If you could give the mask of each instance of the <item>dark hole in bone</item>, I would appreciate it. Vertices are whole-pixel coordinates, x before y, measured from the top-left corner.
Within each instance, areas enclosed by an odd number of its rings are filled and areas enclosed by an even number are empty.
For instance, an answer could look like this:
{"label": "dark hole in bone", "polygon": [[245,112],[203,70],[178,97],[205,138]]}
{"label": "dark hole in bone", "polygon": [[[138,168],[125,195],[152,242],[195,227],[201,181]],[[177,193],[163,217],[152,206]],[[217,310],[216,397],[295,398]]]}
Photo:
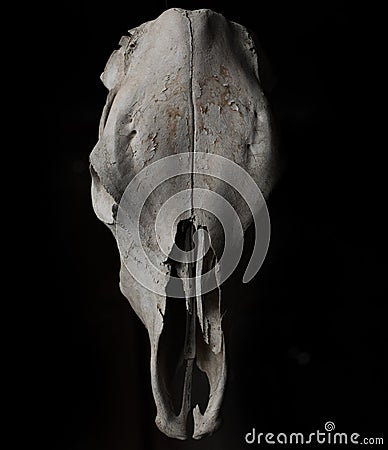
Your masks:
{"label": "dark hole in bone", "polygon": [[[170,397],[172,406],[176,415],[180,413],[183,397],[183,391],[186,363],[184,356],[184,346],[188,324],[188,315],[182,282],[176,279],[168,284],[174,282],[174,287],[178,281],[181,291],[181,298],[174,298],[168,297],[169,285],[166,290],[167,294],[163,330],[159,342],[158,352],[159,374],[162,378],[166,389]],[[206,410],[209,398],[210,386],[206,375],[194,364],[192,376],[191,411],[197,403],[202,413]],[[175,243],[180,249],[188,251],[193,248],[193,236],[195,228],[191,220],[183,220],[178,223]],[[196,339],[197,345],[208,348],[203,339],[198,319],[196,317]],[[171,277],[178,277],[177,268],[182,266],[169,258],[167,262],[171,267]],[[193,431],[193,416],[189,413],[187,425],[189,436]],[[192,266],[190,270],[192,276],[194,270]],[[197,314],[194,308],[193,313]]]}
{"label": "dark hole in bone", "polygon": [[[158,361],[160,373],[165,385],[167,391],[170,395],[174,411],[178,415],[181,407],[185,366],[183,358],[183,348],[185,339],[186,319],[186,308],[184,299],[166,297],[166,308],[164,318],[164,327],[159,341],[158,354]],[[172,269],[172,276],[174,271]]]}
{"label": "dark hole in bone", "polygon": [[[182,405],[185,368],[185,362],[183,358],[183,349],[185,336],[186,322],[186,310],[185,301],[182,299],[166,297],[166,309],[164,317],[164,327],[160,338],[158,352],[158,358],[160,373],[170,397],[175,414],[178,415]],[[210,388],[207,376],[194,364],[192,383],[192,402],[191,409],[198,403],[203,414],[206,409],[209,398]],[[203,340],[198,320],[196,325],[197,335],[197,342],[205,352],[211,356],[211,352],[207,344]],[[188,423],[188,433],[190,436],[190,430],[192,419],[192,415],[190,413]]]}
{"label": "dark hole in bone", "polygon": [[180,249],[185,251],[189,251],[193,249],[194,241],[193,243],[192,237],[195,231],[195,228],[191,220],[181,220],[177,226],[177,230],[175,238],[175,243]]}
{"label": "dark hole in bone", "polygon": [[[182,282],[178,279],[177,268],[177,263],[169,258],[166,262],[171,265],[171,279],[166,288],[167,296],[163,330],[159,341],[158,354],[158,358],[160,373],[164,381],[166,389],[169,394],[175,412],[178,416],[182,405],[184,380],[186,364],[183,356],[186,333],[186,326],[187,316],[185,296]],[[195,230],[194,226],[190,220],[181,220],[177,226],[177,232],[175,238],[175,244],[182,250],[191,250],[193,245],[191,237]],[[170,289],[170,284],[174,286],[174,293],[178,287],[180,291],[181,298],[175,298],[167,297]]]}

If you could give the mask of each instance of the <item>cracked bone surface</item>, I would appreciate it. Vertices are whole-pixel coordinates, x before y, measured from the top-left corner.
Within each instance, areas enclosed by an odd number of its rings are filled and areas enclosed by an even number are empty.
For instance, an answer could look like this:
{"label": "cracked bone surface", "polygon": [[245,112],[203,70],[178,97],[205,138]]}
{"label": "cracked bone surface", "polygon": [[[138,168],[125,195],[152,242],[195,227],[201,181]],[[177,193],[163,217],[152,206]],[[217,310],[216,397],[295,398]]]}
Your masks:
{"label": "cracked bone surface", "polygon": [[[120,46],[111,56],[101,77],[109,92],[100,123],[99,139],[90,156],[92,180],[92,203],[97,217],[107,225],[117,239],[117,212],[125,190],[133,178],[149,165],[168,156],[188,152],[203,152],[222,156],[238,164],[253,178],[265,196],[271,191],[275,178],[276,157],[273,147],[270,117],[260,81],[260,63],[254,42],[245,28],[210,10],[188,11],[174,8],[166,11],[156,19],[131,30],[120,41]],[[244,231],[251,224],[252,218],[244,203],[229,185],[211,176],[214,166],[208,165],[209,176],[195,173],[194,159],[182,159],[181,175],[154,189],[145,205],[131,204],[131,199],[123,206],[129,216],[137,208],[144,207],[138,225],[143,245],[148,248],[162,275],[156,282],[162,285],[165,295],[149,290],[136,280],[125,264],[121,252],[120,289],[147,329],[151,346],[151,384],[157,411],[156,424],[163,433],[176,439],[199,438],[213,433],[219,427],[221,406],[226,382],[225,343],[222,329],[221,286],[205,294],[201,292],[201,283],[195,282],[194,291],[187,277],[200,276],[214,266],[222,254],[224,236],[220,224],[209,211],[199,207],[201,199],[195,199],[195,188],[207,189],[224,197],[238,214]],[[165,256],[158,244],[172,250],[174,242],[184,251],[192,250],[194,235],[200,229],[207,230],[209,243],[205,256],[197,262],[180,262]],[[181,205],[172,202],[170,206],[182,211],[172,233],[170,229],[155,231],[156,214],[169,197],[186,190],[194,192],[190,200]],[[192,394],[196,375],[207,379],[208,397],[205,406],[198,406]],[[182,298],[169,298],[168,284],[171,274],[181,279]],[[145,273],[151,262],[137,256],[136,262]],[[198,232],[197,251],[207,246],[203,235]],[[132,252],[130,233],[126,242],[120,244]],[[189,432],[189,417],[193,419],[193,432]]]}

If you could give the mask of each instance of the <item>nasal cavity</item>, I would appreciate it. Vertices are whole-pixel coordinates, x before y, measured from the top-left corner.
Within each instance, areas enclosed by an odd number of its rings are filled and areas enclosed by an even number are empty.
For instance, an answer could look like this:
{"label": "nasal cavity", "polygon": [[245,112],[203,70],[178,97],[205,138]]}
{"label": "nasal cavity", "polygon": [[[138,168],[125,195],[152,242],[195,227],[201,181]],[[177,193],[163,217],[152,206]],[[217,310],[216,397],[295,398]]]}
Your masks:
{"label": "nasal cavity", "polygon": [[166,297],[166,307],[163,322],[163,330],[159,340],[158,351],[158,359],[159,373],[170,396],[175,414],[178,415],[181,409],[183,394],[184,377],[186,365],[183,357],[186,328],[186,307],[185,302],[178,298],[174,298]]}
{"label": "nasal cavity", "polygon": [[[159,341],[158,352],[158,360],[159,374],[171,400],[172,406],[175,414],[177,415],[181,412],[183,396],[185,375],[187,360],[184,358],[185,350],[184,346],[186,337],[187,316],[186,303],[180,299],[167,297],[164,318],[163,330]],[[199,369],[194,361],[193,368],[191,386],[191,410],[198,404],[202,413],[206,410],[209,401],[210,387],[206,373]],[[200,330],[200,326],[197,319],[196,324],[197,335],[196,339],[201,341],[200,345],[207,347],[207,344],[203,340]]]}

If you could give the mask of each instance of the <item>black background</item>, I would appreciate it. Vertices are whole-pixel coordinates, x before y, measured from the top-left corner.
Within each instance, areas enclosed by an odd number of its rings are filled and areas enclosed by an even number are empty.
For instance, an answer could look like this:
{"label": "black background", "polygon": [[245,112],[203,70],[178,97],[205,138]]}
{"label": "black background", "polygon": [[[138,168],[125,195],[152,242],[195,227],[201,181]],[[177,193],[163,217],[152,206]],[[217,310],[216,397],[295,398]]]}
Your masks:
{"label": "black background", "polygon": [[250,285],[241,285],[242,268],[225,287],[227,347],[229,355],[229,381],[225,398],[223,427],[212,437],[196,442],[180,442],[166,438],[154,426],[155,411],[149,381],[149,344],[146,332],[118,288],[119,256],[112,235],[94,215],[91,207],[88,156],[97,141],[98,124],[107,92],[98,78],[109,56],[127,30],[156,17],[166,9],[166,2],[112,2],[71,1],[37,11],[43,15],[33,31],[37,38],[31,72],[37,73],[38,111],[40,126],[37,157],[41,176],[33,175],[39,227],[31,243],[35,255],[32,270],[38,290],[34,305],[39,317],[34,326],[38,340],[26,372],[34,391],[33,414],[40,424],[36,429],[39,445],[53,450],[204,449],[245,449],[244,435],[254,427],[261,432],[316,431],[329,419],[335,422],[337,431],[359,432],[362,436],[381,436],[383,429],[383,330],[386,320],[383,313],[386,272],[384,148],[375,141],[378,113],[372,106],[378,102],[374,39],[369,30],[374,28],[374,14],[343,1],[307,2],[257,1],[254,10],[248,0],[228,3],[207,1],[169,1],[168,6],[190,9],[208,7],[255,31],[273,69],[274,88],[268,95],[279,129],[282,150],[288,160],[286,172],[268,202],[272,224],[271,248],[262,269]]}

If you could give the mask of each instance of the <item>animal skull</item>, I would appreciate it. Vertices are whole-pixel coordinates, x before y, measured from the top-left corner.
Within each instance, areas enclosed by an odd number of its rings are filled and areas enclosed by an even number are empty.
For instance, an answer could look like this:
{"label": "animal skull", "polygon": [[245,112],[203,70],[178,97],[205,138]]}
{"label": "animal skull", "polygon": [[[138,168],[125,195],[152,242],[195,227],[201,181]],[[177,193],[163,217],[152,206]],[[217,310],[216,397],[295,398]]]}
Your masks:
{"label": "animal skull", "polygon": [[[206,374],[211,389],[206,409],[202,413],[198,405],[193,409],[194,428],[193,437],[197,439],[215,432],[220,422],[219,416],[226,380],[225,347],[222,328],[221,293],[222,270],[217,266],[224,250],[226,236],[220,223],[209,210],[213,200],[204,203],[204,192],[226,199],[240,218],[244,232],[253,219],[246,204],[229,185],[233,180],[224,178],[221,157],[238,165],[254,180],[266,197],[275,181],[276,156],[273,147],[270,118],[259,77],[258,59],[254,42],[245,28],[210,10],[187,11],[180,9],[169,9],[155,20],[142,24],[121,39],[119,49],[113,52],[102,75],[102,80],[109,92],[100,123],[99,140],[90,156],[92,180],[92,201],[96,215],[111,229],[119,245],[121,258],[120,289],[147,328],[151,346],[151,383],[157,410],[156,425],[168,436],[180,439],[188,438],[187,421],[191,408],[191,380],[195,366]],[[185,333],[181,363],[184,373],[180,408],[172,403],[170,372],[165,354],[166,342],[161,341],[169,302],[185,306]],[[151,276],[156,289],[145,285],[129,270],[127,260],[131,260],[145,277],[152,272],[151,265],[158,265],[158,273]],[[170,170],[174,176],[150,190],[146,205],[140,204],[136,194]],[[218,267],[213,273],[217,288],[206,293],[198,279],[204,274]],[[202,251],[203,258],[194,261],[176,258],[172,254],[179,249],[184,252]],[[169,293],[169,284],[172,278],[178,279],[184,301]],[[171,217],[171,228],[155,225],[165,204],[165,217]],[[135,238],[136,228],[149,255],[148,259],[143,256]],[[154,163],[168,161],[161,171],[148,172]],[[143,174],[129,196],[125,192],[139,174]],[[237,228],[232,232],[233,240],[240,242],[242,233]],[[140,209],[139,222],[134,221],[135,211]]]}

